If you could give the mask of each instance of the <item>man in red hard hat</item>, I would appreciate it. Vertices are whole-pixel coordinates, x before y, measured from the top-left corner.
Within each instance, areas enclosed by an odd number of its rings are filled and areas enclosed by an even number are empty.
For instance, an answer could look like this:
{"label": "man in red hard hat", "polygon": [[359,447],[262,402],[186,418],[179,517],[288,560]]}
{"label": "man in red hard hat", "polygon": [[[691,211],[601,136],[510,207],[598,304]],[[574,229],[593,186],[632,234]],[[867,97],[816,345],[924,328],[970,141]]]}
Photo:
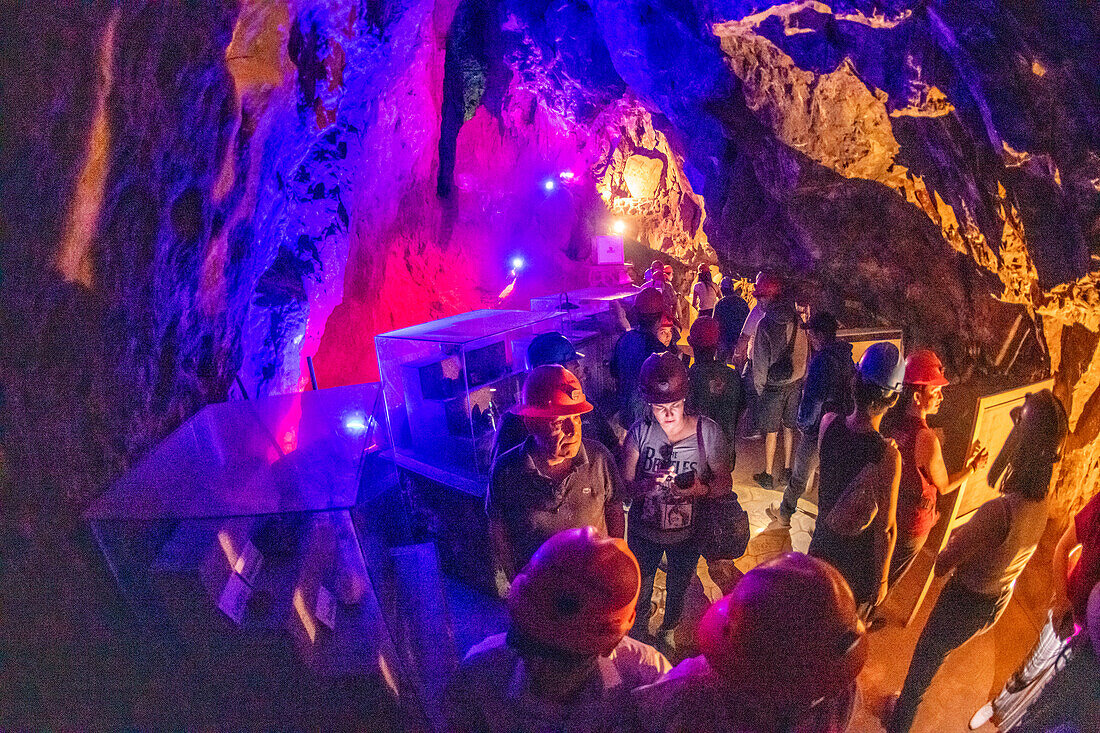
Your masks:
{"label": "man in red hard hat", "polygon": [[710,606],[699,625],[698,640],[702,655],[684,660],[658,682],[634,691],[636,731],[709,731],[825,733],[845,731],[854,709],[857,677],[868,656],[867,638],[851,591],[842,576],[826,562],[797,553],[788,553],[759,565],[744,576],[731,593]]}
{"label": "man in red hard hat", "polygon": [[[527,369],[531,370],[542,365],[555,364],[565,367],[577,377],[584,389],[585,371],[581,360],[584,355],[579,353],[565,336],[555,330],[537,335],[528,346],[526,357]],[[499,456],[523,442],[529,435],[522,417],[512,410],[508,410],[500,416],[491,456],[493,461]],[[600,409],[596,408],[582,416],[582,428],[585,436],[596,440],[613,452],[618,449],[619,440],[609,422]]]}
{"label": "man in red hard hat", "polygon": [[598,732],[620,730],[629,713],[631,690],[655,681],[671,667],[666,659],[652,647],[625,636],[634,620],[640,580],[637,562],[623,540],[604,537],[592,527],[561,531],[544,543],[512,585],[507,601],[510,624],[507,634],[494,635],[471,649],[448,685],[445,697],[447,729],[456,733],[570,731]]}
{"label": "man in red hard hat", "polygon": [[582,438],[581,416],[593,409],[575,376],[561,365],[542,365],[530,371],[524,386],[522,403],[514,411],[522,417],[530,435],[523,443],[499,456],[491,470],[486,506],[497,571],[497,589],[503,593],[508,583],[527,562],[542,543],[559,531],[592,525],[605,534],[622,538],[625,527],[619,475],[611,454],[599,442]]}

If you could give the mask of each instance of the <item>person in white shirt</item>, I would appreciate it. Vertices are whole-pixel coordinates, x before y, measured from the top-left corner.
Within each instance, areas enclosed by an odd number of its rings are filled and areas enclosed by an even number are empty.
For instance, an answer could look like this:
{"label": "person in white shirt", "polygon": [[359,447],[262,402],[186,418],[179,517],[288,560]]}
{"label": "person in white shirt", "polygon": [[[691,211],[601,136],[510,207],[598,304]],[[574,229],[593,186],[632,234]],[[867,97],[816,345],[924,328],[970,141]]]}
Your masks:
{"label": "person in white shirt", "polygon": [[709,265],[703,263],[698,266],[698,278],[693,288],[692,306],[697,309],[699,317],[713,317],[715,306],[720,297],[720,291],[718,286],[713,280]]}
{"label": "person in white shirt", "polygon": [[624,636],[633,624],[641,579],[637,562],[623,540],[603,536],[591,527],[562,531],[546,541],[512,584],[507,603],[511,626],[506,634],[493,635],[471,649],[448,684],[443,701],[448,730],[457,733],[542,733],[546,731],[576,731],[582,733],[608,733],[628,730],[631,690],[655,681],[672,667],[664,656],[650,646]]}

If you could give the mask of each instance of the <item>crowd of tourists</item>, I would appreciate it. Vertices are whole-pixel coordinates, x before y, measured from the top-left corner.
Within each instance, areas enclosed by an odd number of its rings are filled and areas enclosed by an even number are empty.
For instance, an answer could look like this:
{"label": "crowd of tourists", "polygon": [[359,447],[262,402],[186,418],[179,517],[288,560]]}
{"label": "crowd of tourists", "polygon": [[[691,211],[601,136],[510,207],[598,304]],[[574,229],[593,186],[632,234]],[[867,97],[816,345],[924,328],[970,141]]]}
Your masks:
{"label": "crowd of tourists", "polygon": [[[701,265],[691,298],[696,315],[681,347],[685,319],[664,263],[655,260],[634,302],[633,327],[619,338],[609,365],[618,387],[616,405],[594,406],[577,376],[578,352],[561,333],[542,334],[531,343],[522,400],[501,422],[486,501],[498,591],[506,601],[510,627],[471,649],[448,685],[444,703],[449,729],[457,731],[845,731],[858,704],[857,678],[869,655],[869,631],[883,622],[884,600],[911,568],[939,520],[940,496],[956,491],[981,470],[997,490],[933,557],[935,575],[947,578],[920,635],[904,684],[885,707],[882,723],[888,731],[908,731],[935,675],[951,652],[998,622],[1048,523],[1048,490],[1068,432],[1065,410],[1049,389],[1027,395],[1006,442],[993,461],[982,445],[969,446],[960,470],[949,472],[940,438],[927,422],[940,408],[949,379],[935,351],[917,347],[905,358],[892,342],[874,343],[854,362],[852,345],[839,339],[836,317],[799,308],[779,277],[762,272],[748,293],[737,293],[729,276],[716,285],[709,266]],[[992,721],[1001,730],[1087,730],[1099,720],[1100,503],[1097,496],[1078,513],[1054,550],[1054,599],[1035,648],[1001,693],[973,716],[971,728]],[[773,530],[788,530],[816,474],[816,519],[807,553],[784,553],[741,574],[734,565],[749,541],[749,523],[733,485],[737,441],[751,435],[762,441],[763,469],[752,478],[761,487],[784,492],[768,512]],[[688,643],[679,632],[689,585],[703,566],[724,595],[707,609]],[[664,573],[663,604],[654,600],[659,569]]]}

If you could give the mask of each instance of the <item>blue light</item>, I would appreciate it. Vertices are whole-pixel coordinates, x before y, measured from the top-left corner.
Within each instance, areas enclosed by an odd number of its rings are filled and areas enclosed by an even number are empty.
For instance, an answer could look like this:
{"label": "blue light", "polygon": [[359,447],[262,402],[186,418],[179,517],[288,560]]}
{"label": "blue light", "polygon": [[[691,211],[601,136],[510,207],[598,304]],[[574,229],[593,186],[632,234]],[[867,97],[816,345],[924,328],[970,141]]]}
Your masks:
{"label": "blue light", "polygon": [[519,256],[514,256],[511,262],[512,269],[515,271],[521,270],[525,265],[525,260]]}
{"label": "blue light", "polygon": [[543,186],[546,191],[552,191],[556,188],[556,184],[553,179],[548,179],[544,181]]}

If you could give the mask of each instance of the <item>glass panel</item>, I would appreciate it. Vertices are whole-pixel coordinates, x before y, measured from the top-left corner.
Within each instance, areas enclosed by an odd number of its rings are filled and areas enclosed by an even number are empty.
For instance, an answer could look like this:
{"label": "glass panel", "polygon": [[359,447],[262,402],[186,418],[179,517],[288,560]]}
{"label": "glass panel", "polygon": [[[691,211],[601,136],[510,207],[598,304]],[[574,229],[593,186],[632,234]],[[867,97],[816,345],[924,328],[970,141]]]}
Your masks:
{"label": "glass panel", "polygon": [[90,519],[129,518],[197,518],[314,510],[353,506],[358,491],[360,462],[365,451],[380,449],[381,428],[375,415],[379,406],[379,384],[366,384],[259,399],[207,405],[115,483],[85,514]]}
{"label": "glass panel", "polygon": [[514,329],[531,326],[554,316],[544,312],[482,309],[389,332],[383,337],[404,339],[434,341],[460,344],[498,334],[504,333]]}
{"label": "glass panel", "polygon": [[536,334],[563,328],[560,313],[484,310],[380,335],[376,341],[395,462],[406,468],[477,495],[483,493],[492,443],[501,414],[519,401],[527,346]]}

